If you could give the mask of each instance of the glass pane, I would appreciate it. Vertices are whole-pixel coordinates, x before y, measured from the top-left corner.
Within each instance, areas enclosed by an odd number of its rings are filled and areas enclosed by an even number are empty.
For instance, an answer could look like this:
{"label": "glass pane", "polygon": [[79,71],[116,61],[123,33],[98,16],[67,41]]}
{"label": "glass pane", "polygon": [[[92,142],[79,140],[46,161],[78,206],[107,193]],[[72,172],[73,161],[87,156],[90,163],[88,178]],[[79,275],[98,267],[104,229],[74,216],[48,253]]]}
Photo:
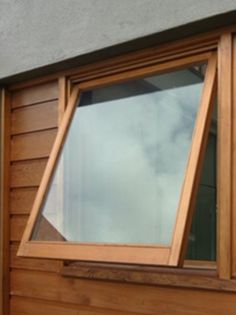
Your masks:
{"label": "glass pane", "polygon": [[33,240],[57,240],[99,243],[154,244],[169,245],[171,241],[191,142],[192,134],[199,105],[203,79],[197,67],[166,73],[84,92],[76,110],[44,205],[33,234]]}
{"label": "glass pane", "polygon": [[217,171],[216,162],[217,128],[217,115],[216,110],[213,114],[210,132],[208,138],[208,142],[205,157],[196,203],[192,226],[189,238],[189,242],[187,255],[187,259],[200,260],[216,260],[216,192],[217,194],[216,185],[216,169]]}

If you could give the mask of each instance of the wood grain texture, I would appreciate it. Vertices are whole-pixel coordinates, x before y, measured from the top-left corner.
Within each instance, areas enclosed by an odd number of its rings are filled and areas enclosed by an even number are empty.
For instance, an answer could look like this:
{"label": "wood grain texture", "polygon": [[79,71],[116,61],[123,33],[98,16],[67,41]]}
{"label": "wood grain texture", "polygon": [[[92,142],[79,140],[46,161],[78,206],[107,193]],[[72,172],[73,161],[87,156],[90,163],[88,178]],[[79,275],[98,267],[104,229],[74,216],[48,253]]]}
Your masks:
{"label": "wood grain texture", "polygon": [[58,111],[58,124],[59,126],[61,122],[66,108],[67,102],[67,81],[65,76],[61,76],[58,81],[59,87],[59,94]]}
{"label": "wood grain texture", "polygon": [[71,81],[73,84],[83,82],[89,80],[95,79],[109,75],[116,75],[122,72],[135,69],[154,65],[166,62],[170,63],[177,59],[203,53],[209,51],[209,47],[214,49],[215,44],[199,48],[196,47],[191,50],[187,51],[180,51],[173,54],[170,50],[169,53],[165,52],[162,54],[157,54],[153,56],[151,55],[147,56],[139,61],[135,59],[131,61],[122,63],[117,65],[112,65],[108,66],[109,62],[106,61],[102,69],[95,69],[88,71],[88,70],[84,73],[82,71],[75,75],[71,77]]}
{"label": "wood grain texture", "polygon": [[96,78],[89,80],[82,81],[79,85],[80,89],[83,90],[91,89],[101,87],[108,85],[127,81],[132,79],[136,79],[155,74],[160,74],[167,71],[173,71],[184,67],[185,68],[191,65],[198,64],[207,61],[210,57],[212,53],[206,52],[205,53],[193,55],[163,63],[157,63],[153,65],[141,68],[134,69],[126,72],[126,71],[117,74],[113,74],[109,75],[109,72],[107,75],[100,78]]}
{"label": "wood grain texture", "polygon": [[17,136],[13,136],[11,142],[11,160],[13,161],[26,160],[31,159],[49,157],[51,149],[57,133],[57,129],[55,128],[53,129],[43,131],[39,131],[32,133]]}
{"label": "wood grain texture", "polygon": [[192,138],[192,143],[187,167],[179,204],[178,209],[178,214],[176,220],[172,243],[170,259],[170,265],[183,265],[188,243],[188,238],[191,226],[198,186],[201,174],[201,169],[203,164],[205,151],[207,144],[208,134],[210,129],[210,125],[216,89],[216,81],[217,57],[215,53],[213,53],[208,62],[201,99]]}
{"label": "wood grain texture", "polygon": [[46,167],[47,159],[39,159],[37,160],[25,161],[14,163],[11,166],[11,177],[10,184],[12,188],[17,187],[27,187],[38,186],[40,183],[45,167]]}
{"label": "wood grain texture", "polygon": [[43,315],[41,314],[50,315],[63,315],[67,314],[72,315],[137,315],[137,313],[129,312],[122,312],[95,308],[91,308],[88,306],[81,306],[73,304],[64,303],[56,302],[43,301],[36,299],[17,297],[13,297],[11,300],[11,315]]}
{"label": "wood grain texture", "polygon": [[25,242],[25,234],[28,233],[31,223],[29,218],[17,255],[24,257],[31,257],[46,258],[66,260],[76,260],[100,262],[125,263],[141,264],[148,265],[146,264],[157,265],[167,265],[169,256],[170,249],[166,247],[139,246],[137,245],[127,245],[99,244],[70,242],[50,241],[29,241],[32,233],[30,233]]}
{"label": "wood grain texture", "polygon": [[233,149],[232,156],[232,260],[233,258],[232,265],[232,273],[233,277],[236,277],[236,38],[234,35],[233,42],[233,74],[232,72],[233,78],[233,84],[232,105],[232,142],[233,146],[232,151]]}
{"label": "wood grain texture", "polygon": [[61,271],[61,275],[68,277],[95,280],[108,280],[125,283],[147,284],[149,285],[166,286],[180,288],[189,288],[210,290],[232,292],[236,293],[236,280],[230,280],[218,279],[216,269],[208,270],[210,269],[197,269],[197,267],[190,269],[184,268],[170,268],[143,266],[134,266],[110,264],[98,264],[86,262],[77,262],[73,263],[67,263]]}
{"label": "wood grain texture", "polygon": [[30,259],[18,257],[16,254],[18,249],[19,244],[15,243],[11,245],[10,256],[10,267],[16,269],[36,270],[52,272],[59,272],[61,268],[61,261],[54,260],[40,259]]}
{"label": "wood grain texture", "polygon": [[12,135],[24,133],[57,127],[58,122],[57,121],[57,113],[58,101],[50,101],[52,102],[43,103],[31,106],[21,108],[13,110],[11,117],[11,133]]}
{"label": "wood grain texture", "polygon": [[[71,90],[69,88],[71,84],[70,83],[70,82],[65,75],[63,75],[58,78],[59,97],[58,100],[58,125],[59,127],[61,123],[63,118],[70,95]],[[59,183],[58,181],[59,188],[58,192],[60,196],[61,203],[65,202],[64,201],[64,183],[63,185],[64,179],[64,166],[62,167],[61,165],[61,170],[60,175],[58,179]],[[60,269],[62,269],[64,265],[64,261],[60,260]]]}
{"label": "wood grain texture", "polygon": [[127,312],[135,312],[141,314],[146,314],[161,315],[165,314],[178,315],[213,315],[211,314],[220,315],[224,314],[231,315],[235,315],[235,294],[195,290],[178,289],[159,287],[131,285],[99,281],[90,281],[74,279],[62,279],[59,275],[52,273],[29,271],[13,270],[11,277],[11,294],[16,296],[38,298],[43,300],[68,303],[74,303],[80,305]]}
{"label": "wood grain texture", "polygon": [[35,86],[27,87],[13,92],[12,97],[12,108],[16,108],[44,102],[49,101],[56,100],[58,97],[58,85],[56,79],[55,81],[49,82]]}
{"label": "wood grain texture", "polygon": [[41,183],[38,191],[36,197],[30,216],[20,247],[20,249],[24,247],[25,243],[28,241],[30,236],[32,232],[33,227],[39,211],[40,211],[41,203],[45,195],[56,164],[57,159],[58,159],[61,147],[64,140],[66,131],[68,128],[75,108],[76,102],[78,98],[78,87],[74,87],[73,92],[68,102],[67,110],[64,115],[57,134],[47,165],[44,174],[43,174]]}
{"label": "wood grain texture", "polygon": [[226,34],[221,37],[219,45],[219,59],[218,66],[219,70],[218,75],[218,118],[218,137],[219,141],[218,148],[218,190],[217,199],[218,210],[217,217],[218,221],[217,246],[217,256],[219,275],[222,279],[229,279],[231,276],[231,232],[232,196],[232,38],[231,34]]}
{"label": "wood grain texture", "polygon": [[26,215],[15,215],[11,217],[10,222],[10,240],[13,241],[20,241],[28,219],[28,216]]}
{"label": "wood grain texture", "polygon": [[10,213],[13,214],[29,214],[33,204],[38,188],[39,187],[33,187],[29,188],[26,188],[12,189],[10,193]]}

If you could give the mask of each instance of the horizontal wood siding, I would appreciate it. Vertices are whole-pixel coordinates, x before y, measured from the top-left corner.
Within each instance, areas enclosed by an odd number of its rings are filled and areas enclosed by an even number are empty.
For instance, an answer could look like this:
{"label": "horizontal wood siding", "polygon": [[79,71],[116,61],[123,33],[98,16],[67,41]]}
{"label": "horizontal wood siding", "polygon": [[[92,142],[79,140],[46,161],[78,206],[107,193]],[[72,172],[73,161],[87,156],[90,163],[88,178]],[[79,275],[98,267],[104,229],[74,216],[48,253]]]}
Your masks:
{"label": "horizontal wood siding", "polygon": [[52,101],[50,102],[43,103],[36,105],[30,106],[17,109],[12,112],[11,127],[11,131],[13,135],[29,132],[34,132],[34,131],[47,129],[57,127],[57,115],[58,101]]}
{"label": "horizontal wood siding", "polygon": [[13,187],[10,193],[10,197],[11,201],[10,206],[10,214],[29,214],[33,204],[37,191],[37,187],[21,187],[14,189]]}
{"label": "horizontal wood siding", "polygon": [[[58,82],[54,81],[37,86],[25,88],[16,91],[12,93],[11,123],[11,156],[10,189],[10,267],[13,272],[20,270],[24,273],[28,270],[52,272],[57,273],[61,266],[61,262],[49,260],[31,259],[26,259],[15,256],[31,209],[46,165],[57,130],[58,120]],[[42,314],[42,310],[45,314],[50,314],[54,311],[58,315],[60,308],[55,305],[50,305],[43,310],[41,309],[45,302],[39,301],[27,300],[24,298],[16,298],[12,293],[11,304],[11,314],[37,314],[37,311]]]}
{"label": "horizontal wood siding", "polygon": [[17,249],[31,209],[57,130],[58,113],[57,109],[58,99],[58,82],[50,82],[41,85],[17,90],[12,94],[11,157],[10,206],[10,266],[11,274],[10,297],[10,315],[39,315],[43,314],[58,315],[136,315],[140,314],[165,315],[220,315],[224,314],[235,315],[236,309],[236,295],[229,293],[214,292],[203,290],[193,290],[147,285],[137,285],[104,281],[85,280],[74,278],[64,277],[60,274],[61,262],[44,259],[37,259],[21,258],[16,256]]}
{"label": "horizontal wood siding", "polygon": [[[45,168],[47,161],[47,159],[38,159],[34,160],[28,160],[20,162],[14,163],[12,163],[11,168],[11,188],[15,188],[32,187],[39,186],[43,172]],[[37,144],[34,145],[37,146]]]}
{"label": "horizontal wood siding", "polygon": [[11,160],[14,161],[33,159],[40,158],[48,157],[50,153],[51,148],[54,141],[57,129],[55,128],[50,130],[38,131],[30,133],[13,136],[11,142]]}
{"label": "horizontal wood siding", "polygon": [[25,227],[28,219],[28,215],[12,215],[10,219],[10,241],[20,241]]}
{"label": "horizontal wood siding", "polygon": [[24,270],[13,270],[11,276],[11,290],[12,295],[23,297],[27,297],[54,302],[59,302],[82,305],[100,308],[123,311],[124,312],[135,312],[139,314],[165,315],[185,315],[189,314],[193,315],[220,314],[235,315],[235,295],[215,292],[207,292],[196,290],[175,289],[160,287],[155,287],[140,285],[122,284],[109,282],[81,280],[70,278],[62,278],[58,273]]}
{"label": "horizontal wood siding", "polygon": [[29,106],[35,104],[43,103],[53,101],[58,99],[58,83],[57,81],[53,81],[47,83],[21,89],[14,92],[13,91],[12,104],[12,109],[14,109],[25,106]]}
{"label": "horizontal wood siding", "polygon": [[43,315],[41,314],[49,315],[53,314],[60,315],[66,315],[64,314],[73,315],[137,315],[137,313],[129,312],[124,312],[109,310],[94,308],[89,307],[91,306],[81,306],[77,304],[72,304],[56,302],[52,302],[30,298],[13,297],[11,301],[11,315]]}
{"label": "horizontal wood siding", "polygon": [[10,267],[16,269],[35,270],[51,272],[60,271],[61,267],[61,263],[58,261],[43,259],[32,259],[24,258],[16,256],[17,251],[19,244],[19,242],[12,242],[10,249],[10,253],[11,261]]}

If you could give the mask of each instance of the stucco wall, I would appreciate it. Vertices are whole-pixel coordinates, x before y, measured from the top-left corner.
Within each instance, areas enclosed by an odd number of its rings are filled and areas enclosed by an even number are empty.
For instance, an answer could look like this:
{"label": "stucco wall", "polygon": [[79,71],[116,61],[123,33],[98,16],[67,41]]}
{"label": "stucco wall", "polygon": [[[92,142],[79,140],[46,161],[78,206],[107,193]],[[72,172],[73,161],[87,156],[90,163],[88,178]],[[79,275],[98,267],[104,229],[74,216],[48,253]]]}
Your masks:
{"label": "stucco wall", "polygon": [[220,14],[236,10],[236,0],[230,0],[106,0],[0,0],[0,79],[71,58],[84,55],[97,50],[174,28]]}

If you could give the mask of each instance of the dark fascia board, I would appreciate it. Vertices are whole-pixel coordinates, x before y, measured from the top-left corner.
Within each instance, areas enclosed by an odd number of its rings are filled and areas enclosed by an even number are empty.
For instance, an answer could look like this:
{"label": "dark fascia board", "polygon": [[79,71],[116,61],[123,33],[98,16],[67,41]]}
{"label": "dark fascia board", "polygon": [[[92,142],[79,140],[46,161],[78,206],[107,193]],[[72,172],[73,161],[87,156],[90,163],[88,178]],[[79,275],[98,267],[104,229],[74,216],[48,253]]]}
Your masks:
{"label": "dark fascia board", "polygon": [[219,29],[219,28],[232,25],[236,23],[236,10],[217,15],[213,17],[190,23],[158,33],[151,34],[147,36],[126,42],[89,53],[68,59],[48,65],[37,68],[24,72],[1,79],[0,80],[0,86],[6,85],[32,79],[38,77],[52,74],[56,72],[63,71],[86,64],[92,63],[123,54],[135,51],[136,50],[152,47],[179,39],[181,39],[198,34],[208,32],[215,29]]}

